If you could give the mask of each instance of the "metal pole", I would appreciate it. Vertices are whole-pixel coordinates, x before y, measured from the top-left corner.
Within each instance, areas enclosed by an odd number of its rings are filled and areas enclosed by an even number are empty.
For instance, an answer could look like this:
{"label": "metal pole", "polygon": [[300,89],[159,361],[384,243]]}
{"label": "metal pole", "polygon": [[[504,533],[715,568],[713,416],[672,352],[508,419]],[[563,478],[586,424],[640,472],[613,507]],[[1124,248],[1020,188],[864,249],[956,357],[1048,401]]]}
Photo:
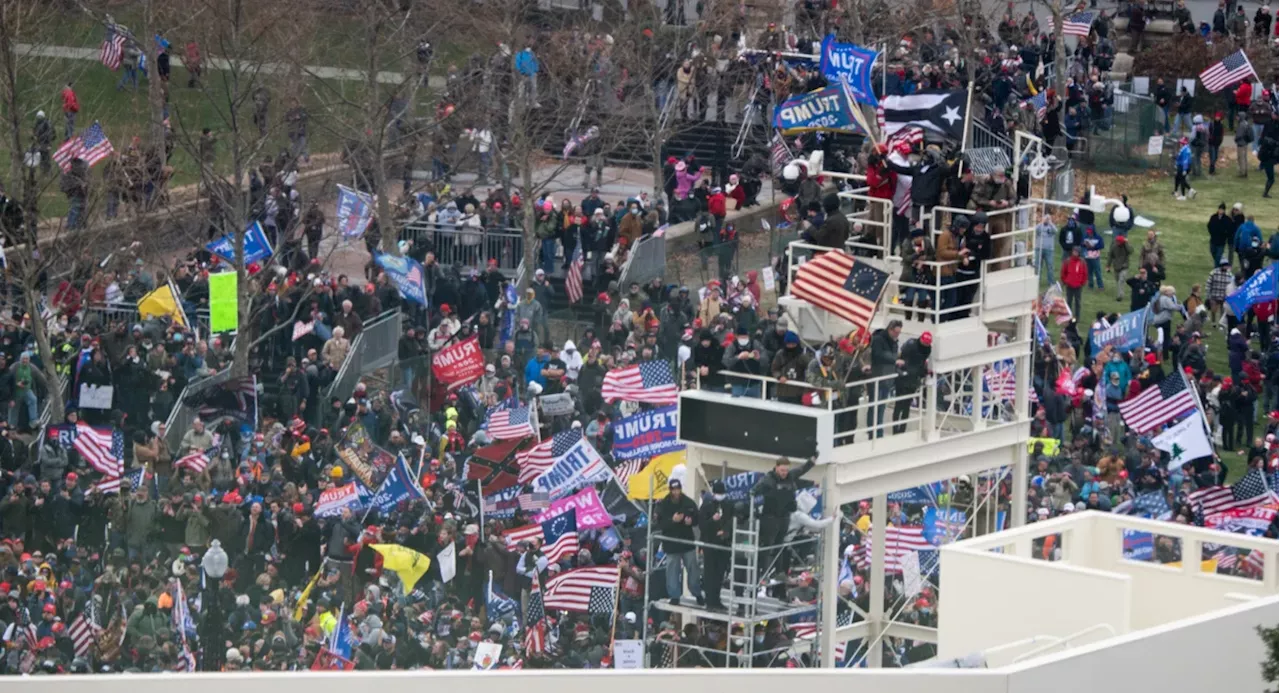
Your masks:
{"label": "metal pole", "polygon": [[885,494],[877,494],[872,500],[873,539],[870,581],[870,601],[867,617],[869,629],[866,638],[873,643],[866,655],[868,668],[880,668],[882,648],[878,646],[879,638],[884,631],[885,559],[885,550],[888,524],[887,517],[887,500]]}
{"label": "metal pole", "polygon": [[824,517],[830,519],[830,524],[824,529],[822,540],[821,601],[822,605],[819,632],[821,668],[835,668],[835,647],[836,639],[839,565],[840,507],[836,493],[836,465],[829,462],[826,466],[824,484]]}
{"label": "metal pole", "polygon": [[485,525],[484,516],[484,505],[481,479],[476,479],[477,489],[477,495],[479,510],[479,533],[480,541],[484,542],[484,529]]}
{"label": "metal pole", "polygon": [[[965,119],[962,132],[961,153],[967,149],[970,137],[969,134],[972,123],[972,108],[973,84],[970,80],[967,91],[966,108]],[[957,176],[963,175],[964,170],[964,163],[962,159],[957,170]]]}

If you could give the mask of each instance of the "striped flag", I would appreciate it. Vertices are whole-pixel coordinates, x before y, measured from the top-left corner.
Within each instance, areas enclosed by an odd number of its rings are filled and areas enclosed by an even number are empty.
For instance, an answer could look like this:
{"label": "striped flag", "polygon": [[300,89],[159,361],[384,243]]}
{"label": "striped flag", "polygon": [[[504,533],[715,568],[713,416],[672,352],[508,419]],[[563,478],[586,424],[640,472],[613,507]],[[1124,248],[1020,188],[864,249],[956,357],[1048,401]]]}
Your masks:
{"label": "striped flag", "polygon": [[565,290],[570,303],[578,303],[582,301],[583,295],[583,270],[584,264],[581,243],[575,249],[567,270],[565,282]]}
{"label": "striped flag", "polygon": [[[885,530],[886,541],[885,550],[885,571],[891,573],[902,573],[902,558],[910,552],[930,549],[932,546],[924,536],[924,528],[920,526],[898,526],[890,525]],[[868,530],[861,549],[855,550],[855,560],[859,568],[864,570],[870,568],[873,543],[873,532]]]}
{"label": "striped flag", "polygon": [[100,52],[100,60],[102,64],[112,71],[118,70],[122,62],[124,48],[127,40],[124,35],[111,30],[101,45]]}
{"label": "striped flag", "polygon": [[544,510],[550,507],[550,495],[544,492],[529,492],[527,493],[521,493],[516,497],[517,507],[521,510],[527,512],[536,512]]}
{"label": "striped flag", "polygon": [[1034,108],[1037,118],[1043,118],[1047,111],[1047,92],[1043,91],[1039,93],[1023,102]]}
{"label": "striped flag", "polygon": [[865,262],[848,255],[841,251],[834,250],[822,254],[802,264],[796,272],[791,289],[792,294],[853,324],[863,333],[867,331],[889,278],[887,273]]}
{"label": "striped flag", "polygon": [[637,458],[620,463],[613,471],[618,480],[619,484],[625,489],[631,476],[641,471],[649,462],[649,458]]}
{"label": "striped flag", "polygon": [[[897,150],[900,146],[904,146],[909,151],[913,149],[918,145],[924,142],[924,134],[922,128],[915,126],[908,126],[900,129],[891,135],[885,140],[885,144],[889,150]],[[880,113],[884,113],[881,108]]]}
{"label": "striped flag", "polygon": [[669,362],[664,361],[647,361],[611,371],[604,376],[601,392],[604,400],[609,403],[621,400],[664,405],[676,404],[679,397],[679,391],[675,383]]}
{"label": "striped flag", "polygon": [[1178,416],[1196,407],[1196,398],[1187,386],[1184,376],[1181,372],[1175,372],[1167,377],[1156,386],[1147,388],[1134,398],[1120,402],[1119,407],[1124,422],[1137,433],[1144,434],[1168,422]]}
{"label": "striped flag", "polygon": [[792,157],[784,139],[780,133],[775,132],[771,141],[771,161],[773,168],[773,174],[780,177],[782,170]]}
{"label": "striped flag", "polygon": [[544,543],[542,549],[548,560],[554,563],[573,556],[577,552],[579,547],[576,518],[576,510],[572,509],[553,517],[542,523],[529,525],[509,530],[502,535],[508,548],[515,549],[521,542],[539,540]]}
{"label": "striped flag", "polygon": [[535,623],[529,624],[524,641],[524,650],[527,656],[545,653],[547,648],[547,638],[545,621],[540,620]]}
{"label": "striped flag", "polygon": [[1198,512],[1206,516],[1210,516],[1236,509],[1246,509],[1262,505],[1276,498],[1276,490],[1268,487],[1265,472],[1259,468],[1252,468],[1243,477],[1230,487],[1224,486],[1209,487],[1192,492],[1188,497],[1188,502],[1198,508]]}
{"label": "striped flag", "polygon": [[64,172],[70,171],[72,161],[77,158],[85,161],[90,167],[115,152],[114,148],[99,124],[96,122],[79,134],[67,140],[53,153],[53,159]]}
{"label": "striped flag", "polygon": [[1066,17],[1063,25],[1062,32],[1064,36],[1088,37],[1091,31],[1092,25],[1098,13],[1091,11],[1085,11],[1076,13]]}
{"label": "striped flag", "polygon": [[544,472],[549,469],[578,442],[583,439],[582,428],[570,428],[555,435],[530,449],[517,453],[516,457],[519,467],[518,484],[529,484]]}
{"label": "striped flag", "polygon": [[616,600],[616,590],[619,579],[619,569],[617,565],[605,565],[580,568],[562,573],[548,580],[541,591],[543,608],[588,613],[612,613]]}
{"label": "striped flag", "polygon": [[79,421],[76,426],[76,436],[72,445],[85,462],[108,478],[120,478],[123,474],[123,433],[115,429],[99,429]]}
{"label": "striped flag", "polygon": [[196,473],[204,472],[208,466],[210,461],[208,454],[203,451],[194,451],[174,462],[174,468],[186,468]]}
{"label": "striped flag", "polygon": [[506,440],[519,439],[535,435],[535,431],[531,422],[529,408],[525,406],[515,408],[503,409],[492,412],[489,416],[487,422],[487,432],[490,437],[496,440]]}
{"label": "striped flag", "polygon": [[1200,73],[1200,80],[1210,92],[1217,93],[1231,85],[1251,77],[1257,78],[1257,74],[1243,49],[1240,49],[1212,65]]}
{"label": "striped flag", "polygon": [[73,643],[75,655],[80,657],[87,656],[93,645],[97,635],[101,633],[103,629],[89,617],[88,611],[90,607],[86,606],[86,610],[77,616],[67,628],[68,635]]}
{"label": "striped flag", "polygon": [[118,493],[121,486],[122,479],[128,479],[134,489],[140,488],[144,482],[146,469],[143,467],[138,467],[126,473],[123,477],[117,476],[107,477],[95,484],[95,488],[102,494]]}
{"label": "striped flag", "polygon": [[[1011,358],[996,364],[984,366],[983,376],[986,389],[995,397],[1002,401],[1011,402],[1015,401],[1017,388],[1016,381],[1016,366]],[[1034,388],[1028,388],[1029,401],[1033,403],[1039,401]]]}
{"label": "striped flag", "polygon": [[[802,640],[811,641],[816,639],[818,632],[817,624],[812,622],[804,623],[793,623],[786,626],[791,633],[793,640]],[[846,655],[846,643],[840,642],[835,644],[835,659],[837,663],[843,661]],[[852,611],[845,613],[849,616],[842,615],[841,620],[851,620]],[[850,623],[843,623],[837,625],[850,625]]]}

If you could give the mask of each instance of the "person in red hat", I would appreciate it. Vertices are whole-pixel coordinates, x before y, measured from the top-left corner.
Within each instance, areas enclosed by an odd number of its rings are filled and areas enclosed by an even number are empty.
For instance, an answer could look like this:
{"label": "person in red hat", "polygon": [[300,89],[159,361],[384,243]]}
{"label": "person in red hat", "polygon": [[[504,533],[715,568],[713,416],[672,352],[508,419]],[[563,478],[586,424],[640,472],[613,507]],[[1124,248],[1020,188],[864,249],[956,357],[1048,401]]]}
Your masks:
{"label": "person in red hat", "polygon": [[[909,340],[902,345],[899,357],[898,376],[895,382],[895,395],[901,396],[918,391],[930,369],[930,364],[933,336],[931,332],[925,331],[918,338]],[[910,412],[911,398],[895,400],[893,412],[894,427],[892,432],[896,435],[905,432],[907,424],[898,422],[906,420]]]}

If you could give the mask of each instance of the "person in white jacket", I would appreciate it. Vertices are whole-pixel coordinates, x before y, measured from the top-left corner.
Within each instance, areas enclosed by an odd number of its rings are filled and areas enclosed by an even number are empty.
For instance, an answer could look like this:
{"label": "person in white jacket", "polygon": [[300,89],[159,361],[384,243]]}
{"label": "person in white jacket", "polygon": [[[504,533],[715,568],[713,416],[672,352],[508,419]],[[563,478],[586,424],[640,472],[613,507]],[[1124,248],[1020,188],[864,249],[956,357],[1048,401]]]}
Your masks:
{"label": "person in white jacket", "polygon": [[584,362],[582,355],[576,348],[575,343],[571,340],[566,340],[563,348],[559,355],[560,360],[566,364],[566,371],[564,377],[565,382],[576,381]]}

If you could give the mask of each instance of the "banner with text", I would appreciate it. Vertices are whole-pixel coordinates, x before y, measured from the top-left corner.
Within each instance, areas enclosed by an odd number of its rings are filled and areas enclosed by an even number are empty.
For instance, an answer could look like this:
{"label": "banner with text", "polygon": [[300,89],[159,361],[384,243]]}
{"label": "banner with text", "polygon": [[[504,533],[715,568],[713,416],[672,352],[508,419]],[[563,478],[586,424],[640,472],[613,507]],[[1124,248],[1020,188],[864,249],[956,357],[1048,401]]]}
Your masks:
{"label": "banner with text", "polygon": [[846,81],[858,102],[874,106],[879,105],[872,86],[872,68],[878,56],[876,51],[863,48],[854,44],[837,42],[833,33],[823,40],[821,50],[821,70],[824,77],[834,85]]}
{"label": "banner with text", "polygon": [[477,381],[483,376],[485,367],[484,357],[478,342],[478,336],[474,336],[449,346],[441,350],[434,356],[432,365],[434,377],[452,389],[462,387]]}
{"label": "banner with text", "polygon": [[612,526],[612,519],[598,495],[595,488],[589,487],[571,496],[552,502],[548,509],[534,516],[530,522],[537,524],[544,522],[571,509],[576,511],[576,521],[579,530],[592,529],[604,529]]}
{"label": "banner with text", "polygon": [[627,460],[651,457],[685,448],[678,440],[678,407],[673,405],[646,411],[619,420],[614,423],[613,457],[617,460]]}
{"label": "banner with text", "polygon": [[1094,331],[1091,336],[1091,353],[1095,354],[1107,346],[1111,346],[1120,351],[1132,351],[1144,345],[1145,332],[1148,310],[1144,309],[1127,313],[1119,317],[1115,323],[1105,329]]}
{"label": "banner with text", "polygon": [[819,130],[866,134],[858,124],[853,111],[857,106],[851,100],[849,91],[841,86],[832,86],[792,98],[776,107],[773,125],[787,133]]}

